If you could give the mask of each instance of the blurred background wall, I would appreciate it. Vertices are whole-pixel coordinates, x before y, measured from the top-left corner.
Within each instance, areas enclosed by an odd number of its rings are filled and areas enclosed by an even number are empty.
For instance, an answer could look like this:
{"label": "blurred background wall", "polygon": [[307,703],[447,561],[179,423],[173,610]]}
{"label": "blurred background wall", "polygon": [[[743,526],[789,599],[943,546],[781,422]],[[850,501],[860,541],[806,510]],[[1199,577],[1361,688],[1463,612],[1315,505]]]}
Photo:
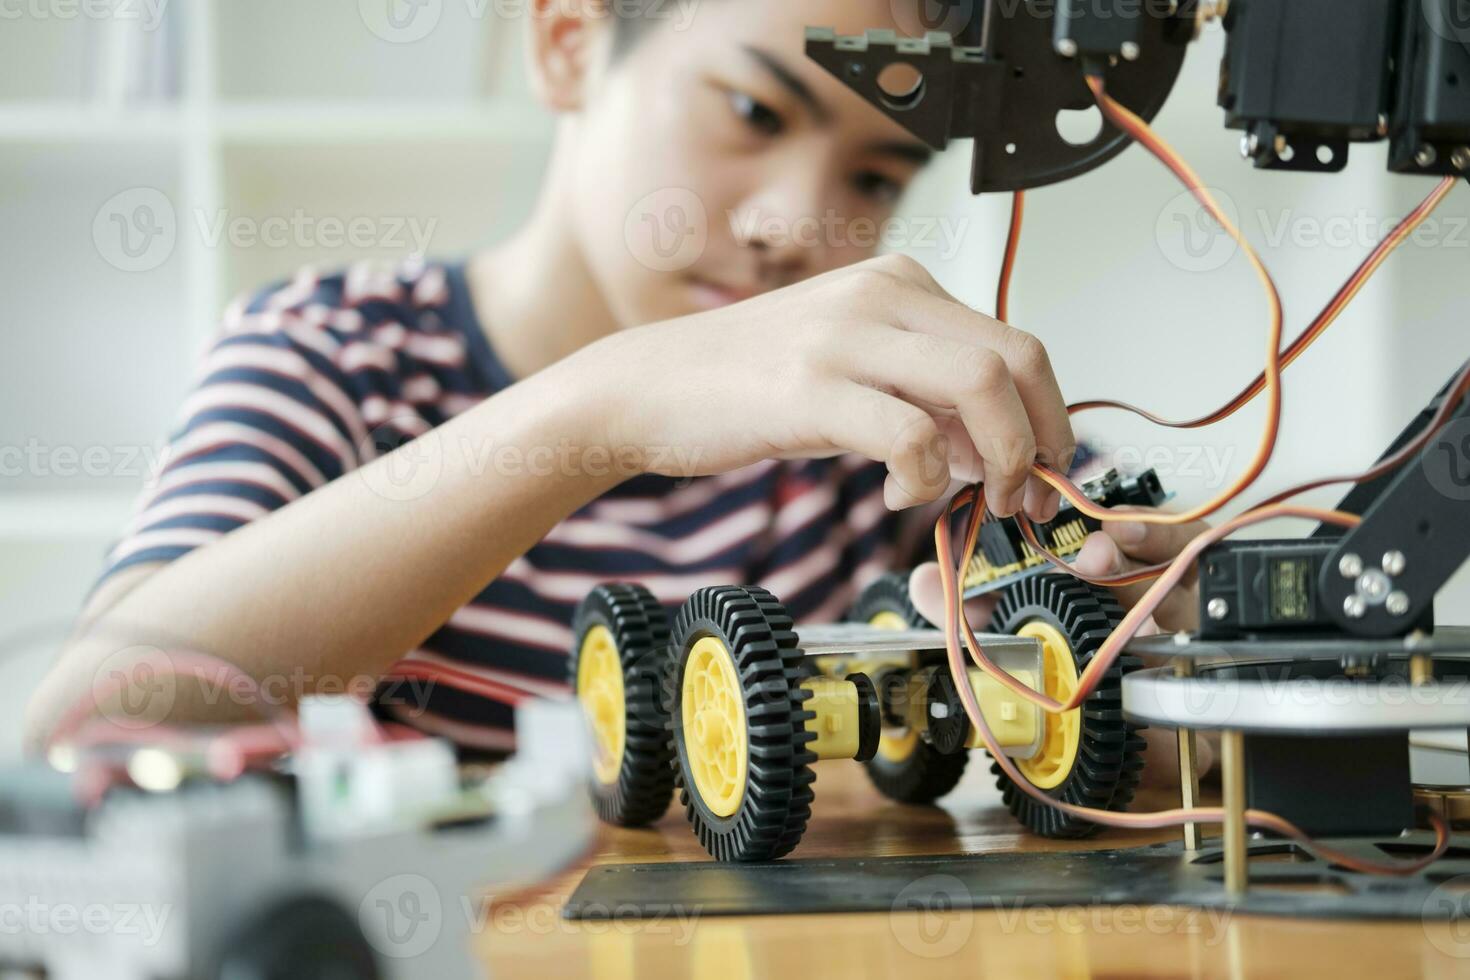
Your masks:
{"label": "blurred background wall", "polygon": [[[527,214],[546,155],[551,126],[527,94],[519,59],[519,4],[429,0],[412,20],[390,20],[384,0],[107,0],[28,0],[7,5],[0,29],[0,317],[0,755],[13,752],[19,708],[89,587],[107,543],[123,522],[224,302],[238,292],[288,275],[304,263],[328,267],[362,255],[406,256],[424,229],[430,256],[452,256],[496,240]],[[1262,366],[1266,307],[1252,274],[1153,160],[1136,148],[1091,177],[1031,194],[1011,319],[1046,340],[1068,397],[1121,396],[1169,416],[1193,416],[1224,401]],[[1467,354],[1470,191],[1457,189],[1433,230],[1403,247],[1328,335],[1288,373],[1284,443],[1262,489],[1367,464]],[[1302,327],[1391,224],[1429,190],[1426,181],[1384,175],[1382,148],[1358,149],[1346,174],[1333,179],[1256,173],[1238,159],[1237,134],[1222,130],[1213,92],[1223,35],[1214,30],[1196,47],[1158,126],[1232,206],[1282,284],[1291,334]],[[1009,201],[967,195],[968,146],[961,144],[924,178],[904,207],[914,229],[945,220],[955,240],[906,244],[959,297],[989,312]],[[1186,504],[1218,491],[1248,460],[1262,416],[1256,407],[1209,431],[1163,433],[1111,412],[1079,420],[1079,431],[1122,461],[1157,466]],[[1441,611],[1445,621],[1470,621],[1470,582],[1463,576]],[[272,220],[311,229],[266,241]]]}

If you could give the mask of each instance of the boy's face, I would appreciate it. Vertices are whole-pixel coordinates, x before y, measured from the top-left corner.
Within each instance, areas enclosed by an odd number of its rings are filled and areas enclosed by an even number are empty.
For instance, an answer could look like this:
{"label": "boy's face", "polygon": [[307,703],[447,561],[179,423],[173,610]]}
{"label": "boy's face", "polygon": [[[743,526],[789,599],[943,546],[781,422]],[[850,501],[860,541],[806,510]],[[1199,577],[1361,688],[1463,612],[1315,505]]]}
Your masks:
{"label": "boy's face", "polygon": [[[841,34],[895,25],[889,0],[705,0],[696,4],[656,3],[668,19],[644,26],[632,48],[587,78],[583,105],[573,126],[577,175],[571,208],[580,244],[617,321],[625,327],[686,315],[734,302],[869,257],[876,251],[882,223],[891,216],[896,200],[930,155],[926,147],[804,56],[804,29],[809,25],[836,27]],[[604,17],[601,32],[613,30]]]}

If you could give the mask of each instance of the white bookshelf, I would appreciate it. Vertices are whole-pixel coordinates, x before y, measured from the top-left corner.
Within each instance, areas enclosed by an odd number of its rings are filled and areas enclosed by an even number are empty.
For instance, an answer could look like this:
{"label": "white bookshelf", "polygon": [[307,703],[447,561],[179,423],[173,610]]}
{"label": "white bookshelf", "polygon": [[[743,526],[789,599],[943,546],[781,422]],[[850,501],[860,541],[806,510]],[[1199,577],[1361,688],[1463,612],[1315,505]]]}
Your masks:
{"label": "white bookshelf", "polygon": [[[48,464],[0,475],[0,613],[12,627],[33,603],[20,557],[53,544],[74,561],[69,574],[53,569],[43,579],[52,593],[62,581],[79,600],[144,480],[139,468],[118,461],[151,446],[167,431],[199,350],[232,295],[288,276],[303,263],[329,268],[360,256],[401,257],[391,242],[368,250],[296,240],[283,247],[212,245],[199,224],[221,213],[253,223],[303,210],[314,217],[411,216],[433,223],[430,256],[460,255],[510,229],[529,209],[550,141],[551,123],[527,95],[518,56],[520,22],[495,18],[493,5],[444,4],[436,29],[414,43],[390,43],[369,30],[356,0],[170,0],[172,43],[152,46],[172,53],[174,84],[150,98],[121,98],[96,90],[100,45],[118,25],[32,14],[4,21],[0,43],[0,178],[7,190],[0,203],[0,280],[6,323],[0,331],[0,447],[39,445]],[[94,227],[116,196],[140,188],[159,193],[172,211],[174,243],[162,260],[137,270],[119,268],[97,243]],[[56,454],[99,448],[113,454],[114,464],[89,475],[56,463]]]}

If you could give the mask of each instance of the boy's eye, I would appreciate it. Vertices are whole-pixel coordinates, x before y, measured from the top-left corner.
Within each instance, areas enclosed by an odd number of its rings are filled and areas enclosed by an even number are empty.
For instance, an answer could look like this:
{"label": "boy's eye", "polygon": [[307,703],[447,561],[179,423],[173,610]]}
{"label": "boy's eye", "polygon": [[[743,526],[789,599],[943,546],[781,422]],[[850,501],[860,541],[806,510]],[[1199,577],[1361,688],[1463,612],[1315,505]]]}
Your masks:
{"label": "boy's eye", "polygon": [[863,196],[881,204],[892,204],[898,199],[903,189],[900,183],[877,172],[866,171],[856,175],[853,179],[854,188]]}
{"label": "boy's eye", "polygon": [[728,94],[731,105],[736,114],[754,129],[765,135],[772,136],[778,135],[784,129],[784,124],[780,116],[771,108],[742,92],[733,91]]}

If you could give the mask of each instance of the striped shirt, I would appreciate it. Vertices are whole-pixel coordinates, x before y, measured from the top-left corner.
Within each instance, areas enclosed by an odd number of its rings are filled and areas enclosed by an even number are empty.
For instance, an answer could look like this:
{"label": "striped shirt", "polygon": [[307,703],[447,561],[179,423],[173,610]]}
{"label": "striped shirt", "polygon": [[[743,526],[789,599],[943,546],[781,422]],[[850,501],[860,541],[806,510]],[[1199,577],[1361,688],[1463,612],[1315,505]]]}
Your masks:
{"label": "striped shirt", "polygon": [[[170,562],[308,493],[456,416],[513,382],[476,318],[461,265],[413,263],[401,265],[361,264],[326,278],[306,269],[293,280],[232,305],[177,419],[160,471],[142,496],[137,514],[108,555],[104,578],[130,566]],[[839,619],[859,587],[888,568],[894,557],[898,523],[883,504],[884,467],[853,456],[817,461],[768,461],[720,476],[689,479],[637,476],[562,521],[407,658],[448,664],[475,676],[483,697],[435,685],[425,709],[400,719],[473,748],[501,751],[512,747],[513,706],[525,697],[565,695],[572,610],[590,589],[604,581],[639,581],[673,612],[696,588],[713,584],[759,584],[779,596],[799,621]]]}

